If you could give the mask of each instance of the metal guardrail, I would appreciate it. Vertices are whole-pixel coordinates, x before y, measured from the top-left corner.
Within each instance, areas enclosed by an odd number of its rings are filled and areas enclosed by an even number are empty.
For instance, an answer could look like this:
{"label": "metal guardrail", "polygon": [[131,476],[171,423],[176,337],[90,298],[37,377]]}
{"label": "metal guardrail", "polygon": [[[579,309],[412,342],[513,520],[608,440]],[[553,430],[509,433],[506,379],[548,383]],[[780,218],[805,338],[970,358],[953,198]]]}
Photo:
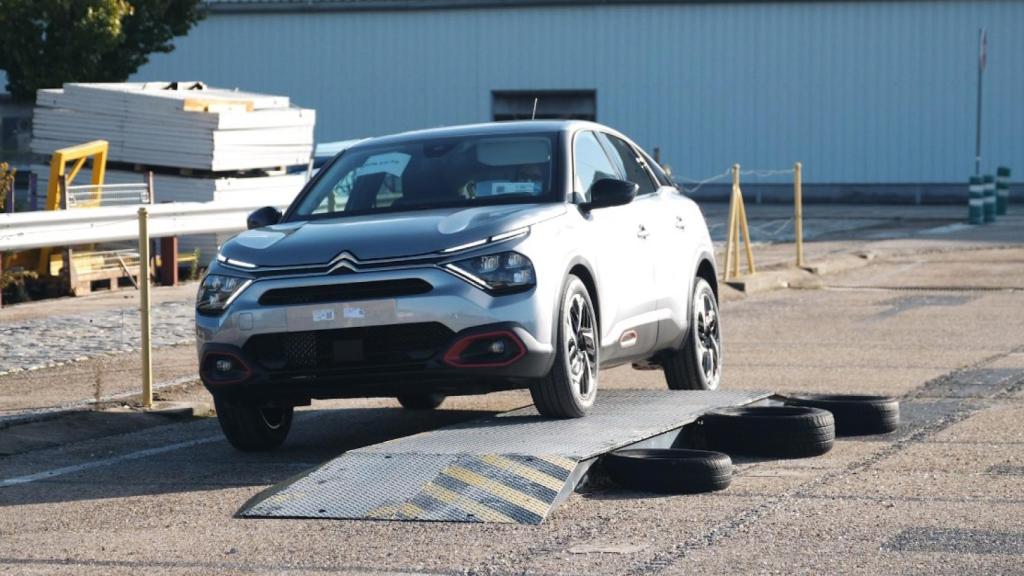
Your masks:
{"label": "metal guardrail", "polygon": [[147,182],[136,183],[66,186],[64,194],[68,208],[92,208],[106,206],[147,204],[152,202],[152,193]]}
{"label": "metal guardrail", "polygon": [[[139,205],[91,208],[87,210],[54,210],[9,214],[0,214],[0,252],[59,246],[66,246],[139,239]],[[175,203],[147,205],[150,238],[221,232],[235,232],[245,230],[247,214],[263,205],[233,202],[229,203],[216,201],[204,203]]]}

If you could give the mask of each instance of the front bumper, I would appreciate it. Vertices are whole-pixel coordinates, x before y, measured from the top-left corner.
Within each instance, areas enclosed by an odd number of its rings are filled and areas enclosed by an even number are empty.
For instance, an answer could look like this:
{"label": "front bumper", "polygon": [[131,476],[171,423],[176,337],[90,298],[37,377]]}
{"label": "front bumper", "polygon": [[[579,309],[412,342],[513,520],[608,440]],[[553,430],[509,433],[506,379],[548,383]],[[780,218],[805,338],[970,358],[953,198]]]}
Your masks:
{"label": "front bumper", "polygon": [[[530,381],[546,375],[553,361],[551,301],[543,284],[521,294],[492,296],[433,266],[340,275],[258,279],[238,296],[222,316],[197,315],[196,324],[201,379],[213,394],[232,393],[279,399],[285,397],[297,403],[313,398],[389,396],[410,392],[438,392],[448,394],[468,394],[528,386]],[[269,359],[276,351],[267,342],[291,340],[292,335],[311,335],[323,352],[325,335],[386,329],[401,333],[407,328],[428,325],[444,327],[435,350],[427,357],[417,357],[415,362],[376,362],[371,365],[326,363],[314,360],[297,367]],[[412,278],[423,280],[431,285],[429,292],[390,298],[308,304],[268,305],[260,299],[271,290],[329,287],[352,283],[400,281]],[[506,330],[522,348],[522,354],[511,361],[468,366],[444,358],[467,336]],[[216,370],[217,359],[235,361],[239,369],[225,372]]]}

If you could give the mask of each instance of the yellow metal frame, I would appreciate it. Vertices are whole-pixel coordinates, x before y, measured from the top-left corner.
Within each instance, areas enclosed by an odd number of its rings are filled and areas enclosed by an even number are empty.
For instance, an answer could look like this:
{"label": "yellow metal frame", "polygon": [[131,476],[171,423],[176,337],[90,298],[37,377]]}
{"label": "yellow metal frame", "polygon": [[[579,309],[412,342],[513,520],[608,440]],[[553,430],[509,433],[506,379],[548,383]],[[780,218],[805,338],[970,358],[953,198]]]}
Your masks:
{"label": "yellow metal frame", "polygon": [[[101,198],[109,147],[109,143],[104,140],[96,140],[82,144],[56,150],[51,157],[50,169],[45,210],[57,210],[66,204],[66,198],[61,198],[68,193],[64,188],[70,185],[90,158],[92,159],[91,181],[94,196],[86,205],[99,206]],[[42,248],[39,252],[39,259],[37,263],[37,271],[39,275],[47,275],[50,270],[50,248]],[[66,165],[74,163],[69,173]]]}
{"label": "yellow metal frame", "polygon": [[[102,192],[101,186],[104,182],[109,143],[104,140],[97,140],[82,144],[56,150],[51,158],[47,197],[45,210],[58,210],[61,205],[61,196],[64,192],[60,187],[61,176],[65,176],[65,185],[70,186],[89,158],[93,159],[91,184],[96,187],[94,200],[98,205]],[[68,162],[75,162],[70,172],[66,172]]]}

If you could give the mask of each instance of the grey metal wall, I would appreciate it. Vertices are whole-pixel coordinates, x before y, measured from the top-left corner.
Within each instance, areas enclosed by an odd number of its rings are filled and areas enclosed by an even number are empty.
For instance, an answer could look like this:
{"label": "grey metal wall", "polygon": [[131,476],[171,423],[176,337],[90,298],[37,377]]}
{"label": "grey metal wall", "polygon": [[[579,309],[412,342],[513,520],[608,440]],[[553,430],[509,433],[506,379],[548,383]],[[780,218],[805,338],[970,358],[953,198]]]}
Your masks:
{"label": "grey metal wall", "polygon": [[178,42],[175,53],[155,56],[137,75],[137,79],[200,79],[212,84],[289,94],[296,103],[318,109],[318,139],[343,139],[439,125],[490,120],[492,89],[597,89],[598,121],[620,128],[649,149],[658,145],[678,176],[702,177],[718,173],[736,161],[750,168],[788,167],[798,158],[807,164],[806,180],[813,183],[960,183],[973,171],[975,81],[978,26],[989,27],[989,57],[985,101],[985,165],[1008,164],[1024,172],[1024,1],[894,1],[878,2],[714,3],[385,12],[214,14]]}

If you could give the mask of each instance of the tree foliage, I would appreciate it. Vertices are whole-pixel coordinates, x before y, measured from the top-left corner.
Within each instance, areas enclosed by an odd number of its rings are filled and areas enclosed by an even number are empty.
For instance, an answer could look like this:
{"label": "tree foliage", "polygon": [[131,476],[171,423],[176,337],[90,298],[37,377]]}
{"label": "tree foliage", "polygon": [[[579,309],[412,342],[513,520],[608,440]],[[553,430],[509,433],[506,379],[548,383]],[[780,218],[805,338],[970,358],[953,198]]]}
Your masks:
{"label": "tree foliage", "polygon": [[168,53],[174,49],[172,38],[186,34],[202,17],[201,0],[0,0],[0,69],[5,70],[8,78],[7,88],[17,100],[33,100],[37,89],[59,87],[66,82],[123,82],[148,61],[149,53]]}
{"label": "tree foliage", "polygon": [[16,172],[18,172],[6,162],[0,162],[0,209],[5,209],[7,200],[9,193],[11,196],[11,200],[13,203],[13,195]]}

